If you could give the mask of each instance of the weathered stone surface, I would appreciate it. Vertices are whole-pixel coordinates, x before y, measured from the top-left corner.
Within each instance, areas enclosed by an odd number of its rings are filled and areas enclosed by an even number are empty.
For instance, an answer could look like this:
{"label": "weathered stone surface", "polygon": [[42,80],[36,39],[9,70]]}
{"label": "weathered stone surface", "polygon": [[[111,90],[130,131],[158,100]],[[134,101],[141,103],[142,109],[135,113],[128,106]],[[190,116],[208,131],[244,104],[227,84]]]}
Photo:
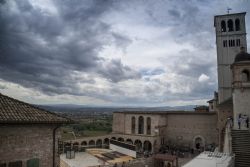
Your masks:
{"label": "weathered stone surface", "polygon": [[[40,167],[53,167],[53,130],[55,127],[51,125],[29,125],[10,125],[6,126],[0,125],[0,163],[18,161],[22,160],[23,166],[26,166],[27,160],[35,158],[38,158],[40,163]],[[55,154],[56,156],[56,167],[59,163],[59,157],[57,153],[57,145],[56,146]],[[57,132],[56,137],[56,143],[57,143],[59,134]]]}
{"label": "weathered stone surface", "polygon": [[[150,141],[153,147],[152,150],[157,152],[157,150],[163,142],[170,141],[176,144],[183,144],[193,148],[195,144],[195,138],[201,138],[204,146],[210,144],[214,144],[218,145],[217,119],[217,114],[214,112],[212,113],[206,112],[207,113],[183,112],[176,113],[172,112],[160,113],[154,112],[150,113],[130,112],[118,112],[113,114],[113,133],[116,134],[116,137],[123,137],[125,140],[129,138],[134,142],[136,140],[146,141]],[[144,134],[138,134],[138,120],[141,115],[144,119]],[[147,126],[146,122],[147,118],[151,118],[151,131],[149,135],[147,132]],[[135,117],[136,123],[135,130],[135,134],[132,133],[132,117]]]}

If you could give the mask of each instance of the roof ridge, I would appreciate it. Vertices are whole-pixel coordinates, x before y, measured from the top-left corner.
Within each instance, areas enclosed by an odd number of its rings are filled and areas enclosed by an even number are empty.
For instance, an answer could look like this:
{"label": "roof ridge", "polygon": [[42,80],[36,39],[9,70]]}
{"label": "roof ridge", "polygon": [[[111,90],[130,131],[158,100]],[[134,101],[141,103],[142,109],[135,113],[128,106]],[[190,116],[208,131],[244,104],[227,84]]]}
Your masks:
{"label": "roof ridge", "polygon": [[40,111],[51,115],[59,119],[62,118],[60,119],[65,119],[64,123],[65,121],[65,123],[68,122],[72,122],[74,121],[68,118],[55,113],[44,109],[39,107],[35,105],[29,104],[31,103],[24,102],[20,100],[14,98],[3,94],[1,92],[0,95],[1,96],[5,98],[13,101],[19,104],[27,106],[31,108],[31,109],[35,109],[40,110]]}

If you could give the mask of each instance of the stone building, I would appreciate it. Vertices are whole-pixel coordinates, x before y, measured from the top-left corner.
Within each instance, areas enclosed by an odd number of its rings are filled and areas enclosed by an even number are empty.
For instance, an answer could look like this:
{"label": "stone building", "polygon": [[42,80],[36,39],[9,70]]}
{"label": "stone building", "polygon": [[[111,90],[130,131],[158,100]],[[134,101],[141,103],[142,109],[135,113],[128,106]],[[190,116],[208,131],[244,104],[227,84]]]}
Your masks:
{"label": "stone building", "polygon": [[117,112],[113,113],[113,133],[116,137],[121,139],[126,142],[136,145],[138,150],[158,152],[161,146],[168,144],[175,145],[184,146],[195,149],[201,149],[196,147],[198,142],[202,149],[208,146],[213,144],[214,145],[218,145],[218,131],[216,130],[217,126],[217,114],[214,112],[200,112],[177,111],[161,112],[133,112],[129,111],[127,112]]}
{"label": "stone building", "polygon": [[245,18],[246,12],[242,12],[244,13],[235,13],[222,15],[218,15],[214,17],[214,24],[216,36],[217,56],[218,78],[218,102],[221,103],[226,100],[232,97],[232,75],[230,67],[231,65],[234,61],[235,57],[240,51],[240,47],[244,47],[246,50],[247,46],[246,37]]}
{"label": "stone building", "polygon": [[66,118],[65,118],[23,102],[17,100],[4,95],[0,93],[0,167],[58,167],[59,163],[58,145],[58,141],[59,137],[58,128],[63,124],[72,122]]}
{"label": "stone building", "polygon": [[[241,79],[243,71],[235,70],[241,67],[245,67],[238,62],[247,61],[246,54],[247,48],[245,18],[246,12],[241,13],[235,13],[223,15],[218,15],[214,17],[214,23],[216,35],[217,56],[218,72],[218,96],[215,95],[213,100],[216,105],[216,109],[218,116],[219,143],[221,152],[222,151],[224,140],[225,131],[226,125],[228,118],[233,118],[237,126],[237,120],[236,111],[243,107],[245,110],[247,104],[239,104],[246,100],[248,102],[250,98],[245,95],[240,96],[239,92],[239,82],[242,86],[240,78]],[[248,68],[245,69],[246,77]],[[244,63],[246,68],[247,63]],[[245,96],[245,99],[241,98]]]}
{"label": "stone building", "polygon": [[113,130],[111,134],[95,140],[87,139],[76,140],[71,147],[75,145],[78,149],[81,142],[81,147],[98,146],[97,143],[101,143],[109,144],[109,139],[112,139],[136,145],[137,151],[141,151],[158,152],[161,147],[165,145],[172,145],[186,147],[196,150],[203,150],[213,146],[218,146],[218,151],[229,153],[229,155],[235,154],[235,167],[250,167],[250,135],[249,128],[250,106],[250,56],[247,52],[245,18],[246,13],[235,13],[223,15],[218,15],[214,17],[214,24],[216,36],[218,77],[218,93],[215,91],[213,99],[208,101],[209,106],[196,107],[192,112],[177,111],[159,112],[155,111],[151,112],[133,111],[113,112]]}
{"label": "stone building", "polygon": [[[150,141],[154,151],[167,141],[174,141],[176,144],[185,145],[195,149],[197,141],[202,147],[213,143],[219,146],[219,151],[223,151],[225,140],[230,140],[231,144],[231,149],[238,159],[246,164],[241,158],[244,153],[245,159],[250,158],[250,144],[250,133],[244,130],[249,130],[250,102],[250,56],[247,52],[245,18],[246,12],[242,13],[235,13],[223,15],[218,15],[214,17],[214,22],[216,37],[218,76],[218,93],[215,92],[213,99],[208,101],[209,105],[208,110],[205,106],[195,108],[195,112],[167,112],[163,113],[155,112],[148,113],[144,112],[120,112],[114,113],[113,128],[113,133],[117,134],[126,138],[130,138],[137,141],[139,137],[143,141]],[[233,127],[232,132],[226,131],[229,121],[233,121],[229,127]],[[141,142],[143,150],[147,150],[143,142]],[[224,137],[229,135],[229,139]],[[241,129],[238,128],[240,123]],[[226,135],[224,133],[231,133]],[[250,162],[247,164],[250,166]]]}

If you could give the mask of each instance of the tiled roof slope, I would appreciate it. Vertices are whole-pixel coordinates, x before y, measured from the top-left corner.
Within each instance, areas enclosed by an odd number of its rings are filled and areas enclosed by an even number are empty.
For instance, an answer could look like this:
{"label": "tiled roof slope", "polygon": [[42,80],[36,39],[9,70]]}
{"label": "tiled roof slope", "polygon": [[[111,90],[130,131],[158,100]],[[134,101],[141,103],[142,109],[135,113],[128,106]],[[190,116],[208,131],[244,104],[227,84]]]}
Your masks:
{"label": "tiled roof slope", "polygon": [[27,123],[56,124],[70,123],[73,122],[69,119],[60,116],[54,113],[39,108],[32,105],[12,98],[4,95],[0,93],[0,123]]}

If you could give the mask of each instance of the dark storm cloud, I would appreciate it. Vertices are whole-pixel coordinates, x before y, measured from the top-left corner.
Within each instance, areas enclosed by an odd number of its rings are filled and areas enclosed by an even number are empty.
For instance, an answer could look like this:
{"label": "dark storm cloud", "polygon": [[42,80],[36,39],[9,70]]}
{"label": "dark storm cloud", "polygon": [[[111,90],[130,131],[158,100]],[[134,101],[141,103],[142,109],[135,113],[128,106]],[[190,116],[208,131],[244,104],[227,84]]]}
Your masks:
{"label": "dark storm cloud", "polygon": [[[194,52],[187,50],[181,50],[178,54],[173,56],[174,58],[175,56],[173,63],[174,65],[171,66],[173,72],[174,72],[181,75],[188,76],[192,77],[197,78],[202,74],[204,74],[214,76],[214,72],[216,71],[215,67],[215,63],[212,58],[208,59],[208,57],[210,57],[207,52]],[[176,68],[176,65],[178,65],[178,68]]]}
{"label": "dark storm cloud", "polygon": [[109,62],[106,64],[102,66],[104,67],[100,69],[103,71],[99,71],[99,73],[105,76],[110,80],[113,82],[118,82],[124,80],[138,78],[140,78],[140,74],[139,73],[134,71],[129,67],[122,64],[121,60],[114,60],[114,59]]}
{"label": "dark storm cloud", "polygon": [[174,9],[172,9],[168,10],[168,12],[169,14],[177,19],[179,19],[181,16],[180,12]]}
{"label": "dark storm cloud", "polygon": [[[113,2],[108,0],[102,1],[97,0],[93,1],[81,1],[61,0],[53,1],[57,10],[54,14],[36,8],[27,0],[22,0],[0,5],[0,20],[1,24],[0,31],[0,78],[22,85],[26,87],[38,89],[48,94],[59,94],[63,93],[74,94],[80,94],[78,86],[76,84],[77,82],[88,83],[95,83],[94,78],[75,78],[74,72],[86,72],[93,75],[97,73],[111,81],[118,82],[122,80],[134,78],[139,76],[132,69],[116,60],[111,60],[111,65],[107,67],[102,64],[107,64],[107,60],[98,56],[99,51],[101,51],[104,46],[110,44],[113,40],[117,46],[123,48],[127,46],[131,41],[125,36],[112,32],[109,26],[99,18],[112,7]],[[119,74],[119,76],[114,75]]]}

